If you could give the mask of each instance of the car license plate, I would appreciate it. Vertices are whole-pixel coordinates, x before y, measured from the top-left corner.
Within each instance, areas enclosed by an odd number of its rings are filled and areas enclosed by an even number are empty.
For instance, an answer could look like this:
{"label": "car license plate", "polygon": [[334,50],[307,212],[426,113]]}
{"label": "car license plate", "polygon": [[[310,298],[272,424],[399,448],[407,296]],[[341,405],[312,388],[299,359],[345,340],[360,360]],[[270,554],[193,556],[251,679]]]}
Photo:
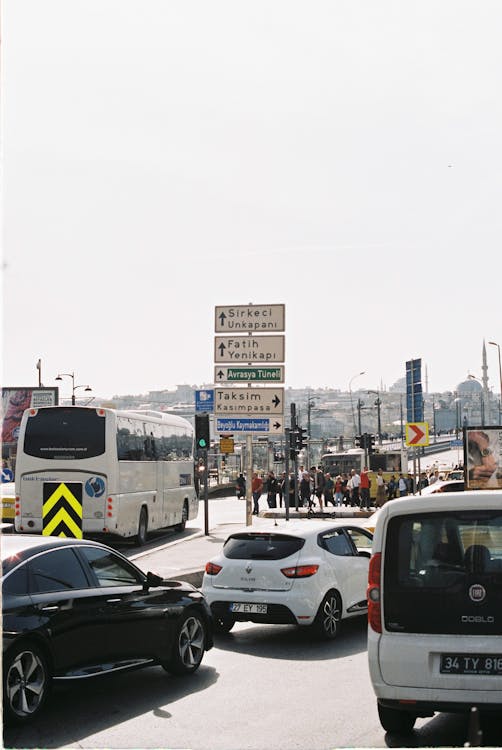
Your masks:
{"label": "car license plate", "polygon": [[237,613],[243,613],[266,614],[267,612],[267,604],[243,603],[230,603],[230,611]]}
{"label": "car license plate", "polygon": [[502,675],[502,654],[459,654],[452,653],[448,654],[441,654],[440,669],[440,673],[445,674],[495,675],[498,676]]}

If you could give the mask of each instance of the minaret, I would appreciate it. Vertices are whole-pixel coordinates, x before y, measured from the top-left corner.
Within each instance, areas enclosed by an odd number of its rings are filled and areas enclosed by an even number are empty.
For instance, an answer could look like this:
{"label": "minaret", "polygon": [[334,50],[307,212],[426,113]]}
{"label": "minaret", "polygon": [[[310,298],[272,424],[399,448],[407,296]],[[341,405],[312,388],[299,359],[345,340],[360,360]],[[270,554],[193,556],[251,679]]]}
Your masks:
{"label": "minaret", "polygon": [[483,361],[482,366],[482,375],[483,391],[486,397],[488,393],[488,376],[487,372],[488,368],[487,363],[487,357],[485,340],[483,340],[483,348],[482,357]]}

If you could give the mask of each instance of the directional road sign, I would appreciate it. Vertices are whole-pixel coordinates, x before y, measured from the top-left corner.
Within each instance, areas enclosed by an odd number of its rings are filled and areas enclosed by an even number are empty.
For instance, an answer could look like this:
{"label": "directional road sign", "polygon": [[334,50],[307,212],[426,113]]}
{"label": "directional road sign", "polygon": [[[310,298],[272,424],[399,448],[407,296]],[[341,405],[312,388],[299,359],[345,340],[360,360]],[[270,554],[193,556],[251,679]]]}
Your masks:
{"label": "directional road sign", "polygon": [[272,335],[270,336],[215,336],[215,362],[241,364],[245,363],[260,364],[271,364],[284,362],[285,356],[285,335]]}
{"label": "directional road sign", "polygon": [[227,415],[233,417],[248,415],[255,416],[262,416],[275,414],[284,415],[284,388],[226,388],[215,388],[215,404],[214,411],[216,415]]}
{"label": "directional road sign", "polygon": [[248,332],[260,333],[269,332],[279,332],[285,330],[285,304],[274,304],[272,305],[254,305],[220,306],[215,307],[215,332],[235,333]]}
{"label": "directional road sign", "polygon": [[280,417],[273,416],[268,418],[255,417],[251,418],[247,417],[243,418],[238,417],[230,418],[216,417],[216,431],[220,433],[233,432],[280,434],[284,433],[284,420],[282,416]]}
{"label": "directional road sign", "polygon": [[405,441],[407,446],[429,446],[429,426],[427,422],[420,422],[418,423],[408,423],[405,425],[406,439]]}
{"label": "directional road sign", "polygon": [[238,367],[230,366],[215,366],[214,379],[215,383],[228,382],[265,383],[263,382],[276,383],[283,383],[285,380],[285,369],[284,365],[259,367],[243,366]]}

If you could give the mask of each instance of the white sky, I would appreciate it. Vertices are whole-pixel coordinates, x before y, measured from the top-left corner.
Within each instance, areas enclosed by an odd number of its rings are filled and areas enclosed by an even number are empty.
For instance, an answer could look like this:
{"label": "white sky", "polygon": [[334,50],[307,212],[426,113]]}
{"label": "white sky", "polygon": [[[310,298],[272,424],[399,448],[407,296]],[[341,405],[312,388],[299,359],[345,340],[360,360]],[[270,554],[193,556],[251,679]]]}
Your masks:
{"label": "white sky", "polygon": [[[350,378],[364,370],[352,387],[387,387],[405,375],[405,360],[420,357],[428,371],[430,392],[453,389],[470,372],[481,378],[482,339],[502,342],[501,310],[502,160],[502,4],[497,0],[355,0],[320,2],[313,0],[4,0],[2,11],[4,385],[37,385],[36,361],[41,357],[43,384],[51,386],[58,371],[75,372],[76,383],[90,384],[97,395],[140,393],[184,383],[201,385],[213,381],[214,305],[277,303],[286,304],[286,386],[348,388]],[[497,348],[487,345],[490,385],[499,391]],[[70,380],[62,383],[61,396],[69,395]]]}

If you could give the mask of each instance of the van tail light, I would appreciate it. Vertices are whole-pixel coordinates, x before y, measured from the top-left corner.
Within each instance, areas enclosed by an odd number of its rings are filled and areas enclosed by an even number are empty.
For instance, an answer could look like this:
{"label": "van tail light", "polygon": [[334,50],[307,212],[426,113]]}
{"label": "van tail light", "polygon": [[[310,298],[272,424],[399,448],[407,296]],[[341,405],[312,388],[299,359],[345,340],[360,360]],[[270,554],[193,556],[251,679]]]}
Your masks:
{"label": "van tail light", "polygon": [[297,566],[281,569],[283,575],[288,578],[303,578],[310,577],[316,573],[319,567],[318,565],[304,565],[300,566]]}
{"label": "van tail light", "polygon": [[367,593],[368,609],[368,622],[373,631],[380,633],[382,632],[381,611],[381,591],[380,587],[381,577],[381,553],[376,553],[371,556],[369,567],[369,573]]}
{"label": "van tail light", "polygon": [[221,571],[222,567],[222,566],[216,564],[211,562],[207,562],[205,568],[205,573],[209,575],[216,575]]}

